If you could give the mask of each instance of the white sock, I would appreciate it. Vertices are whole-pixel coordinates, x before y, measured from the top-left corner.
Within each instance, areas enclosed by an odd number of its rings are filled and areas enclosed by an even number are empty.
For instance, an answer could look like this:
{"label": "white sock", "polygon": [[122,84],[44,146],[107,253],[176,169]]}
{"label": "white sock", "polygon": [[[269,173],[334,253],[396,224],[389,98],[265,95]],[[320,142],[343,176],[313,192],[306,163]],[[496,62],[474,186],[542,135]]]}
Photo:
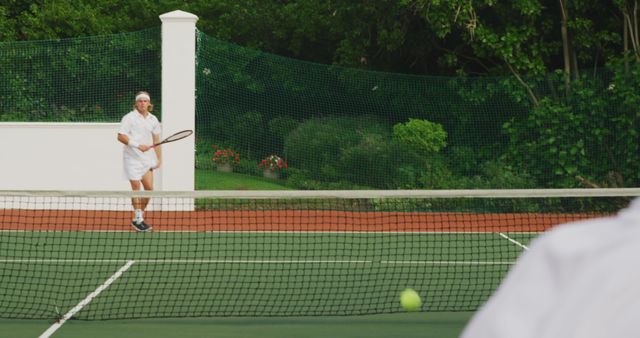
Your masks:
{"label": "white sock", "polygon": [[140,209],[136,209],[135,212],[135,216],[134,220],[137,222],[142,222],[144,220],[143,215],[144,215],[144,211]]}

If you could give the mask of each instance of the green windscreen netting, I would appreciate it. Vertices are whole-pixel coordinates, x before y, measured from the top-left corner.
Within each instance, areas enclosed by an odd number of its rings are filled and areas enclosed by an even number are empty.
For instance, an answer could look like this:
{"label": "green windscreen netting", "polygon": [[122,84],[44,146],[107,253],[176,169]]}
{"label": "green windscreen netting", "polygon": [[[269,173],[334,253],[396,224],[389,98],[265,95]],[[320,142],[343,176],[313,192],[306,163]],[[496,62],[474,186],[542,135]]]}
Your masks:
{"label": "green windscreen netting", "polygon": [[[636,64],[585,71],[567,87],[560,72],[542,76],[450,77],[418,76],[370,71],[305,62],[261,52],[218,40],[197,31],[196,102],[197,175],[220,170],[249,175],[295,189],[375,189],[568,188],[640,186],[640,78],[640,66]],[[158,27],[130,33],[72,39],[0,43],[0,121],[117,122],[131,108],[134,92],[149,90],[156,106],[154,114],[161,116],[161,35]]]}
{"label": "green windscreen netting", "polygon": [[160,93],[161,84],[160,27],[130,33],[67,39],[40,41],[0,42],[0,122],[14,121],[25,122],[119,122],[122,116],[131,110],[135,92],[145,90],[151,92],[158,109],[161,102]]}
{"label": "green windscreen netting", "polygon": [[[628,132],[640,128],[639,100],[630,98],[625,92],[637,89],[639,82],[633,72],[619,73],[610,69],[589,72],[565,89],[562,74],[549,74],[541,78],[493,77],[437,77],[375,72],[298,61],[233,45],[200,33],[197,54],[197,107],[198,151],[197,166],[202,169],[231,170],[252,175],[261,175],[265,166],[276,172],[281,182],[295,189],[429,189],[636,186],[640,183],[640,162],[637,133]],[[221,164],[233,161],[232,170]]]}
{"label": "green windscreen netting", "polygon": [[[453,164],[452,170],[472,177],[480,172],[479,163],[504,150],[508,140],[501,130],[503,123],[513,116],[526,113],[527,106],[506,97],[500,89],[500,78],[471,79],[467,78],[430,77],[366,71],[297,61],[235,46],[200,34],[197,72],[199,152],[198,165],[204,168],[216,165],[212,159],[215,145],[239,153],[241,160],[236,167],[237,171],[251,173],[259,171],[257,165],[262,159],[274,154],[285,159],[288,166],[286,172],[287,178],[296,188],[348,188],[367,187],[388,189],[436,186],[445,166]],[[405,128],[407,140],[394,139],[394,126],[407,123],[411,118],[426,122]],[[411,138],[411,133],[429,132],[427,139]],[[455,157],[474,157],[469,163],[455,163]],[[446,152],[449,158],[437,155]]]}

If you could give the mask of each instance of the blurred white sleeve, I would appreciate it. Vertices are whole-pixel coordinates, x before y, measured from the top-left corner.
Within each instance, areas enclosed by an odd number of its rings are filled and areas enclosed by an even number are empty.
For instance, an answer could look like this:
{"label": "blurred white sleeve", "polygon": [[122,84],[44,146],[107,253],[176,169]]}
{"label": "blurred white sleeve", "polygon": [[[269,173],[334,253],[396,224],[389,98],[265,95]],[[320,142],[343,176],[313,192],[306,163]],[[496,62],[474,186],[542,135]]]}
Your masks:
{"label": "blurred white sleeve", "polygon": [[517,338],[578,337],[582,338],[601,337],[640,337],[640,300],[640,256],[640,200],[636,199],[629,208],[625,209],[616,217],[603,218],[561,225],[541,235],[531,243],[529,250],[523,253],[491,298],[481,307],[466,327],[461,338]]}
{"label": "blurred white sleeve", "polygon": [[533,241],[529,250],[523,253],[491,298],[487,301],[475,315],[465,329],[461,337],[466,338],[493,338],[536,337],[536,329],[540,323],[540,318],[549,312],[549,308],[559,289],[558,272],[562,269],[555,260],[552,253],[546,248],[542,238]]}

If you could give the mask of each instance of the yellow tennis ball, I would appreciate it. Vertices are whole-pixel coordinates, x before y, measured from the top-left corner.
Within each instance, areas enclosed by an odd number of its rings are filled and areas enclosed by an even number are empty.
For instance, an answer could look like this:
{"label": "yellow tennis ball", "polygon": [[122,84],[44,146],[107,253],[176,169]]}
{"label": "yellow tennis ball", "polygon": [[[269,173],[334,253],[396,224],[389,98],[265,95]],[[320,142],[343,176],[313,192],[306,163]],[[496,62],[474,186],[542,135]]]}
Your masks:
{"label": "yellow tennis ball", "polygon": [[401,292],[400,297],[400,302],[402,307],[407,311],[415,311],[419,310],[422,304],[421,299],[418,293],[414,289],[408,288]]}

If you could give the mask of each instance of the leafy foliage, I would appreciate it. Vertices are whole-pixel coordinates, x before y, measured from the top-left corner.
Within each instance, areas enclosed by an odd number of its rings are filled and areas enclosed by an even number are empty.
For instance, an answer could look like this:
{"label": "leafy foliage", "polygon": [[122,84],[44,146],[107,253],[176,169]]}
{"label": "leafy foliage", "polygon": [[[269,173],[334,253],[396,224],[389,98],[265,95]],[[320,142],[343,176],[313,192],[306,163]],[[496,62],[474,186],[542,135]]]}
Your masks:
{"label": "leafy foliage", "polygon": [[84,38],[26,42],[18,43],[0,42],[0,68],[4,70],[0,78],[0,121],[95,121],[116,122],[127,112],[131,110],[135,92],[143,88],[151,93],[158,112],[160,107],[160,30],[156,28],[120,35],[109,35]]}
{"label": "leafy foliage", "polygon": [[[198,148],[204,148],[210,164],[211,144],[219,142],[242,150],[245,170],[256,171],[255,162],[274,152],[287,156],[290,185],[302,188],[354,188],[557,187],[626,185],[640,186],[639,129],[640,79],[637,29],[623,30],[638,22],[637,0],[605,2],[591,1],[562,1],[569,15],[564,19],[557,0],[432,1],[428,0],[373,1],[259,0],[177,1],[173,0],[39,1],[7,0],[0,5],[0,106],[0,121],[116,121],[131,108],[130,94],[142,88],[151,92],[157,105],[160,101],[159,15],[178,8],[199,15],[199,53],[208,57],[198,59],[198,134]],[[326,65],[286,61],[261,51]],[[422,78],[366,70],[428,75]],[[207,120],[202,111],[215,111],[215,121]],[[413,125],[410,119],[431,121],[432,125]],[[567,38],[561,34],[563,23],[568,31]],[[141,31],[111,36],[105,34]],[[396,132],[390,128],[401,123]]]}
{"label": "leafy foliage", "polygon": [[[640,183],[638,175],[640,168],[640,162],[638,145],[640,120],[639,98],[637,94],[639,70],[637,64],[631,72],[626,73],[619,66],[612,76],[592,77],[584,76],[573,84],[573,89],[569,95],[560,99],[545,98],[524,119],[514,119],[503,126],[511,138],[506,159],[534,177],[542,184],[564,187],[573,187],[578,185],[581,178],[607,186],[607,177],[613,174],[623,177],[623,185],[636,185]],[[556,177],[552,179],[547,178],[550,174]]]}

